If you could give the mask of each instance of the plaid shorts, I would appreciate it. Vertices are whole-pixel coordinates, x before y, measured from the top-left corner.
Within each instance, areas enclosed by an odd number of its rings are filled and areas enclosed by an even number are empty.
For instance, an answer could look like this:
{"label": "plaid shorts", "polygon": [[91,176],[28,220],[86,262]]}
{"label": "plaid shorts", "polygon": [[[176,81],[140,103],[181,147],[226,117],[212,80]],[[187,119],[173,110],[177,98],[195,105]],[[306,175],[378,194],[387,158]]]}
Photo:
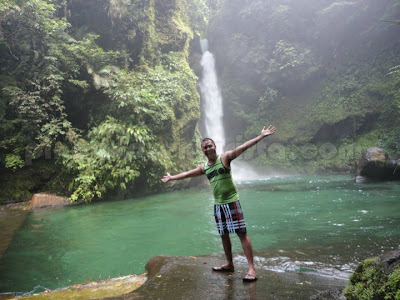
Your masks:
{"label": "plaid shorts", "polygon": [[219,205],[219,204],[214,205],[214,213],[215,219],[220,236],[224,235],[226,233],[246,233],[246,227],[243,212],[239,200],[231,203],[223,204]]}

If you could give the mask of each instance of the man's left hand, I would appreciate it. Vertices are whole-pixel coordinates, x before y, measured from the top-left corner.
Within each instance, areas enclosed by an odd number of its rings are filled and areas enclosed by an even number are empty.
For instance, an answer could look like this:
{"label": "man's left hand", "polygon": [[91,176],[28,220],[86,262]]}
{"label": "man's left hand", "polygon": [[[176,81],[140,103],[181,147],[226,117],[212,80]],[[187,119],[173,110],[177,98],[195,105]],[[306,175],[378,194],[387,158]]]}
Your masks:
{"label": "man's left hand", "polygon": [[275,132],[275,127],[271,125],[267,128],[265,128],[265,125],[261,132],[261,135],[264,137],[271,135]]}

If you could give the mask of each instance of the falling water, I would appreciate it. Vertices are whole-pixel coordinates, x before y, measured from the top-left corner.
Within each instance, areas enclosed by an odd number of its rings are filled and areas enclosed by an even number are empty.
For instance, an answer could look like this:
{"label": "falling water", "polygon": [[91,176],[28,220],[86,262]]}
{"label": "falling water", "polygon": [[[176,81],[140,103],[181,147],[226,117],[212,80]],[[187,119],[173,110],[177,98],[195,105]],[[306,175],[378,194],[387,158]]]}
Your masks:
{"label": "falling water", "polygon": [[[203,55],[201,61],[201,65],[203,68],[203,74],[201,82],[199,83],[202,99],[202,112],[204,123],[204,136],[212,138],[215,142],[219,153],[231,149],[225,149],[226,143],[223,121],[223,101],[219,87],[215,67],[215,60],[213,54],[208,51],[208,40],[201,40],[200,44]],[[234,170],[233,175],[235,180],[241,181],[260,178],[259,174],[251,169],[251,167],[244,163],[239,158],[232,163],[232,167]]]}
{"label": "falling water", "polygon": [[[200,44],[203,55],[201,61],[201,65],[203,68],[203,74],[201,82],[199,83],[202,99],[202,112],[204,124],[204,136],[212,138],[215,142],[219,153],[231,149],[225,149],[226,143],[225,134],[223,124],[223,101],[219,87],[215,67],[215,60],[213,54],[208,51],[208,40],[201,40]],[[239,158],[232,163],[234,179],[241,181],[260,178],[260,175],[252,170],[248,164],[244,163]]]}
{"label": "falling water", "polygon": [[201,65],[203,69],[203,74],[201,82],[199,83],[202,99],[204,116],[205,136],[212,138],[215,142],[220,152],[224,150],[225,144],[225,136],[222,118],[223,118],[222,98],[217,81],[217,77],[215,67],[215,62],[213,54],[208,51],[208,44],[207,40],[201,40],[201,46],[203,54],[201,61]]}

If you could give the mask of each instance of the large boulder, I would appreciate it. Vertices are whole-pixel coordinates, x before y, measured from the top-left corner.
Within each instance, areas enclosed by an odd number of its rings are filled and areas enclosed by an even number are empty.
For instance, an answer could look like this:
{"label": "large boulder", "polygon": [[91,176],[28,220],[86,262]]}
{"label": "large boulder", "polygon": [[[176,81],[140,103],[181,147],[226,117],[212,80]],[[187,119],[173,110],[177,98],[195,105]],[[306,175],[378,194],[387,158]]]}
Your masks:
{"label": "large boulder", "polygon": [[400,250],[396,250],[371,259],[367,259],[362,262],[351,276],[348,284],[343,293],[347,300],[370,299],[400,299]]}
{"label": "large boulder", "polygon": [[371,147],[366,150],[362,155],[359,161],[357,167],[356,176],[356,182],[361,183],[373,181],[388,180],[400,179],[400,160],[391,160],[389,155],[384,149],[377,147]]}

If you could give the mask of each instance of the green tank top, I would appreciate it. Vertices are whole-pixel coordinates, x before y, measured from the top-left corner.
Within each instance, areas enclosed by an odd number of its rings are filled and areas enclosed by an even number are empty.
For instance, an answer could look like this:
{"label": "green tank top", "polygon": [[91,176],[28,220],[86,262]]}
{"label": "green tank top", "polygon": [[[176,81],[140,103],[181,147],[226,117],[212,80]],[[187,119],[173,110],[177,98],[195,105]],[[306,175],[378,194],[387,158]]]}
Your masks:
{"label": "green tank top", "polygon": [[216,204],[224,204],[234,202],[238,200],[239,198],[236,186],[232,179],[231,170],[226,168],[222,163],[220,155],[216,161],[213,165],[204,164],[204,170],[206,175],[210,182]]}

